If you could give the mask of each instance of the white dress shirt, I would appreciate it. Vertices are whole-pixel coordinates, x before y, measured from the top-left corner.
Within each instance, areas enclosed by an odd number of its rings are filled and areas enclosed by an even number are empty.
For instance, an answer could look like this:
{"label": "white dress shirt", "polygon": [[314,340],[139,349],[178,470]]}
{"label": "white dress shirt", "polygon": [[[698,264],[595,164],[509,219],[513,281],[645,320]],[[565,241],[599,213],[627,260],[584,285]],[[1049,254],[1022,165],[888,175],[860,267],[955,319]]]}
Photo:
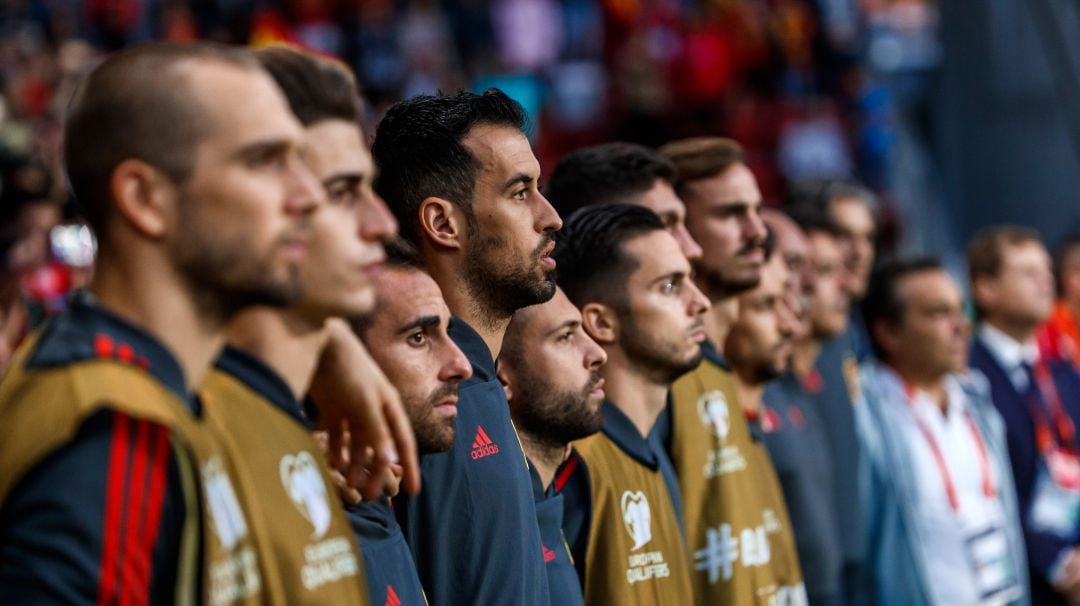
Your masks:
{"label": "white dress shirt", "polygon": [[1033,336],[1023,344],[990,324],[983,323],[978,330],[978,336],[994,358],[1006,373],[1019,394],[1023,394],[1027,391],[1029,378],[1023,364],[1033,366],[1039,357],[1039,349]]}
{"label": "white dress shirt", "polygon": [[[927,530],[923,537],[935,543],[929,550],[940,554],[937,564],[929,572],[934,604],[979,604],[979,594],[974,573],[967,555],[966,539],[969,535],[1003,518],[1003,509],[998,498],[987,498],[984,488],[984,473],[988,474],[995,490],[1000,484],[990,465],[984,466],[978,440],[985,440],[985,436],[976,437],[966,411],[968,404],[966,395],[956,379],[950,376],[945,381],[948,402],[944,412],[927,393],[917,390],[909,406],[913,421],[903,427],[917,481],[917,507],[924,520],[923,528]],[[919,426],[919,421],[927,429],[940,452],[956,493],[959,511],[953,510],[946,488],[946,482],[929,441]]]}

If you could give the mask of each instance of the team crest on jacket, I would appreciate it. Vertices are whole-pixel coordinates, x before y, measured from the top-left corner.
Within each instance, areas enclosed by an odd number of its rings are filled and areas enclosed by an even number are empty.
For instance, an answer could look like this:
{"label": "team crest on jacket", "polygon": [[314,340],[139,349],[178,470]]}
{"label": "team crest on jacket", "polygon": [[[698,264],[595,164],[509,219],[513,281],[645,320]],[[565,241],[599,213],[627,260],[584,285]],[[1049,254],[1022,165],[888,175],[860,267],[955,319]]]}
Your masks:
{"label": "team crest on jacket", "polygon": [[295,455],[285,455],[281,460],[279,465],[281,480],[286,492],[294,503],[303,517],[314,527],[313,539],[321,538],[329,528],[331,520],[331,510],[324,480],[317,463],[312,455],[306,451],[301,451]]}
{"label": "team crest on jacket", "polygon": [[711,390],[701,395],[698,399],[697,406],[700,418],[705,425],[711,428],[714,433],[721,441],[725,440],[728,434],[730,425],[728,404],[725,396],[720,390]]}
{"label": "team crest on jacket", "polygon": [[228,476],[224,471],[220,458],[214,457],[204,464],[202,472],[205,495],[212,525],[224,551],[230,551],[249,533],[244,515]]}
{"label": "team crest on jacket", "polygon": [[650,506],[646,497],[642,491],[625,491],[621,498],[621,507],[624,524],[634,543],[631,550],[635,551],[645,545],[652,539],[651,528],[651,513]]}

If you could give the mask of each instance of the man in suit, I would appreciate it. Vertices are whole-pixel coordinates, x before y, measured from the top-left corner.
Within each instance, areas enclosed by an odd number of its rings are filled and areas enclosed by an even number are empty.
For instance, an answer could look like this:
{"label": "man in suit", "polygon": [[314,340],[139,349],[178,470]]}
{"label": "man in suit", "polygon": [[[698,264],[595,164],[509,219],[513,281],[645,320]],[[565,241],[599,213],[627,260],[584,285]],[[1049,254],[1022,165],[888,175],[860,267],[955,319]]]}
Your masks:
{"label": "man in suit", "polygon": [[1013,467],[1032,580],[1033,602],[1040,604],[1062,604],[1080,601],[1080,479],[1079,443],[1076,438],[1076,425],[1080,418],[1080,376],[1069,363],[1040,356],[1034,333],[1050,312],[1054,297],[1050,258],[1037,233],[1018,227],[1007,226],[988,229],[976,235],[969,245],[968,256],[971,290],[980,323],[969,355],[971,366],[982,371],[990,382],[993,402],[1006,421],[1010,461]]}

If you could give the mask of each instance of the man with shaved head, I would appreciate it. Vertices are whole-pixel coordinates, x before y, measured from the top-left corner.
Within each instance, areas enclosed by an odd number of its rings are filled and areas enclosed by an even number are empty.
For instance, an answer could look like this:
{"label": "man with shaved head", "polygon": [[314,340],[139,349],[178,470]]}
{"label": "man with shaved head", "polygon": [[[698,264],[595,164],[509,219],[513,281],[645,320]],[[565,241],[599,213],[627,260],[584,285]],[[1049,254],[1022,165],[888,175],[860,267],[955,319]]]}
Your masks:
{"label": "man with shaved head", "polygon": [[282,306],[296,301],[300,293],[297,271],[311,240],[310,216],[324,203],[320,186],[300,157],[304,132],[275,83],[247,52],[203,44],[141,46],[112,56],[91,73],[73,102],[65,132],[65,161],[72,188],[99,240],[99,263],[90,289],[25,343],[0,386],[0,573],[0,603],[227,603],[281,599],[273,591],[251,502],[236,496],[240,480],[225,442],[203,417],[199,399],[193,396],[223,344],[226,323],[242,308],[255,304]]}
{"label": "man with shaved head", "polygon": [[552,605],[573,606],[583,604],[582,585],[562,531],[564,513],[563,496],[556,481],[556,472],[569,456],[572,442],[596,434],[604,424],[601,407],[605,397],[601,370],[607,359],[606,353],[584,330],[581,313],[560,289],[551,301],[518,310],[508,328],[500,361],[499,372],[532,474],[534,494]]}
{"label": "man with shaved head", "polygon": [[[372,162],[359,126],[360,108],[356,82],[344,66],[299,49],[276,46],[258,50],[255,56],[276,81],[304,128],[305,160],[325,191],[327,203],[311,216],[313,243],[305,260],[298,265],[302,296],[295,304],[284,308],[254,307],[239,314],[229,325],[228,344],[199,391],[206,418],[222,428],[243,455],[235,465],[247,477],[241,492],[262,503],[273,531],[271,544],[283,594],[276,598],[288,603],[331,602],[337,604],[359,604],[366,598],[360,560],[344,510],[338,505],[331,476],[325,468],[322,448],[313,440],[301,403],[315,379],[327,344],[339,334],[356,339],[336,317],[370,313],[375,298],[371,277],[384,260],[383,245],[397,230],[388,210],[372,190]],[[321,566],[336,570],[313,580],[309,570]],[[385,587],[371,587],[373,594]]]}

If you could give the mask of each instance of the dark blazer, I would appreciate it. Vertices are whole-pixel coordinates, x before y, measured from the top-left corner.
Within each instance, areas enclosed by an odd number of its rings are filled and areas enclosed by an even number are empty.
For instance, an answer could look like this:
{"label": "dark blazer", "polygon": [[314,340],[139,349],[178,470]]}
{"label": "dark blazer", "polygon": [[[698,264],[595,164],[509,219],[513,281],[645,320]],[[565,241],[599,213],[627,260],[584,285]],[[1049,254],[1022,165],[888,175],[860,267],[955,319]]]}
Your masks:
{"label": "dark blazer", "polygon": [[[1066,604],[1051,588],[1047,577],[1061,550],[1075,545],[1071,541],[1031,528],[1028,520],[1039,457],[1029,405],[1015,388],[1008,375],[981,339],[976,336],[971,346],[969,362],[970,366],[981,371],[990,382],[992,401],[1006,423],[1009,454],[1013,472],[1032,576],[1033,604]],[[1076,426],[1080,429],[1080,376],[1069,363],[1060,361],[1049,361],[1052,376],[1067,413]]]}

